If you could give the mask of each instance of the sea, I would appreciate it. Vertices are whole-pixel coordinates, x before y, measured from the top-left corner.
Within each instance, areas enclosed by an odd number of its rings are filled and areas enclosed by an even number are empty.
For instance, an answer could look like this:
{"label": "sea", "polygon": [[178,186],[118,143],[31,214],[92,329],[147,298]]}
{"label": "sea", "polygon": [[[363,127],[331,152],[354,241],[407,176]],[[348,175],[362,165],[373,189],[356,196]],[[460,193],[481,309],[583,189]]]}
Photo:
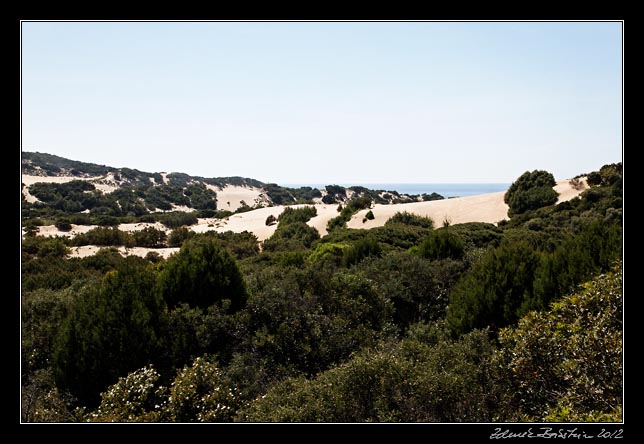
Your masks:
{"label": "sea", "polygon": [[[446,198],[463,197],[505,191],[510,187],[511,183],[357,183],[349,184],[337,183],[343,187],[358,186],[362,186],[374,190],[396,191],[401,194],[406,194],[415,195],[436,193],[441,195]],[[314,188],[323,189],[328,184],[282,184],[283,186],[295,188],[305,186],[309,186]]]}

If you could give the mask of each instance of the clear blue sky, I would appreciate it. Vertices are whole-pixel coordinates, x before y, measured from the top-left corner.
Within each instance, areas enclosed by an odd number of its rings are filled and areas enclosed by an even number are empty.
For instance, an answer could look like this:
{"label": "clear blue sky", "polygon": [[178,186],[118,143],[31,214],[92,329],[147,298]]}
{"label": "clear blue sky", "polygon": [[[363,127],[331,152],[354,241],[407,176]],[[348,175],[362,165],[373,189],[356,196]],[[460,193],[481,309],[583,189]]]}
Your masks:
{"label": "clear blue sky", "polygon": [[545,169],[562,179],[599,168],[603,164],[621,161],[622,115],[622,23],[573,23],[305,23],[177,22],[173,23],[27,22],[22,24],[22,148],[105,165],[130,167],[150,172],[173,171],[208,177],[237,175],[281,183],[510,182],[526,170]]}

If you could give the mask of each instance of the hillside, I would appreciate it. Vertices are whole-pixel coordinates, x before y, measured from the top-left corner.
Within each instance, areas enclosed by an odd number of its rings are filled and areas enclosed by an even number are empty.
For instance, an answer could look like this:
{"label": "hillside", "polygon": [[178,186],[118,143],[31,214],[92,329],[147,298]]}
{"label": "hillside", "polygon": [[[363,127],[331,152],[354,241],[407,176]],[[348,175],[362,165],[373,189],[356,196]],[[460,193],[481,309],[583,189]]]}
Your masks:
{"label": "hillside", "polygon": [[[46,154],[25,152],[23,156],[23,232],[49,237],[75,238],[103,226],[112,226],[125,233],[140,236],[142,232],[153,230],[167,238],[176,227],[184,226],[194,233],[218,232],[251,233],[262,243],[275,234],[278,224],[266,222],[272,218],[277,219],[287,206],[295,208],[312,205],[317,213],[305,223],[323,236],[327,234],[330,221],[340,216],[338,205],[346,207],[353,202],[363,201],[365,205],[347,213],[346,226],[352,229],[370,229],[382,226],[397,213],[404,212],[433,219],[437,223],[446,220],[453,224],[476,222],[496,224],[508,218],[508,209],[503,192],[461,198],[445,199],[437,195],[412,196],[361,187],[345,187],[330,185],[321,190],[306,187],[294,189],[241,177],[206,178],[179,173],[149,173],[127,168],[117,168],[74,161]],[[177,251],[177,247],[163,242],[156,244],[144,241],[127,245],[121,241],[85,241],[76,239],[70,250],[70,257],[83,257],[94,254],[103,246],[117,246],[122,254],[145,256],[152,251],[166,258]],[[559,181],[554,188],[559,195],[559,203],[575,198],[589,187],[583,177],[574,184],[570,181]]]}
{"label": "hillside", "polygon": [[215,210],[234,212],[277,205],[304,203],[338,204],[359,197],[368,197],[378,203],[386,204],[441,199],[441,195],[402,195],[394,191],[374,190],[356,186],[347,188],[335,185],[329,185],[321,190],[309,187],[291,188],[243,177],[220,177],[206,178],[178,172],[161,172],[151,173],[128,168],[118,168],[66,159],[58,156],[35,152],[22,152],[22,190],[26,202],[54,208],[68,213],[85,212],[118,216],[139,216],[150,213],[168,211],[204,211],[213,217]]}

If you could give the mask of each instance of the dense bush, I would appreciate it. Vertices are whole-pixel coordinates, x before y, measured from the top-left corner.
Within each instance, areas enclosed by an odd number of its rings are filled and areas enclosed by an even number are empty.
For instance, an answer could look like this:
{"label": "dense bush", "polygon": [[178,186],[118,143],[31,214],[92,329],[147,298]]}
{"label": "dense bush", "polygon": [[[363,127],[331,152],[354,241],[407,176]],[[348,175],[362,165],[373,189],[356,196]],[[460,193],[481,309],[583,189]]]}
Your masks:
{"label": "dense bush", "polygon": [[133,240],[134,245],[140,247],[155,248],[159,248],[165,246],[167,235],[165,231],[157,229],[153,227],[147,227],[142,230],[136,231],[132,234]]}
{"label": "dense bush", "polygon": [[78,234],[70,241],[73,246],[93,245],[104,246],[124,246],[129,247],[134,246],[134,239],[131,234],[114,227],[96,227],[85,233]]}
{"label": "dense bush", "polygon": [[425,228],[432,229],[434,226],[433,220],[431,218],[417,215],[405,211],[401,212],[397,212],[390,218],[385,222],[385,225],[399,223],[416,226],[419,226]]}
{"label": "dense bush", "polygon": [[344,250],[343,254],[342,263],[345,267],[348,267],[356,264],[367,257],[377,257],[382,254],[382,250],[378,242],[372,238],[367,237],[358,241],[350,247]]}
{"label": "dense bush", "polygon": [[188,226],[193,225],[198,223],[197,215],[192,212],[174,212],[172,213],[166,213],[159,216],[159,221],[164,225],[169,228],[176,228],[182,226]]}
{"label": "dense bush", "polygon": [[509,206],[508,214],[510,217],[556,203],[558,198],[557,192],[553,188],[556,184],[552,174],[542,170],[535,170],[523,174],[511,185],[505,195],[504,200]]}
{"label": "dense bush", "polygon": [[599,276],[583,286],[580,292],[566,297],[552,305],[551,311],[541,313],[531,312],[519,321],[517,326],[500,331],[499,363],[507,371],[504,379],[509,385],[504,391],[509,397],[506,419],[512,421],[522,420],[537,421],[597,421],[604,413],[610,416],[603,420],[620,421],[623,389],[622,351],[623,347],[622,314],[622,279],[621,266],[617,265],[613,272]]}
{"label": "dense bush", "polygon": [[278,384],[241,411],[238,417],[239,421],[284,422],[464,422],[492,421],[498,396],[495,386],[495,370],[490,362],[495,348],[484,331],[471,333],[458,341],[443,339],[433,345],[411,338],[394,345],[386,344],[375,350],[367,350],[354,356],[349,362],[322,373],[312,379],[298,378],[288,379]]}
{"label": "dense bush", "polygon": [[160,316],[163,310],[163,302],[154,290],[154,276],[146,266],[143,259],[127,258],[122,268],[107,274],[100,288],[90,289],[78,298],[73,309],[62,325],[55,340],[52,361],[57,385],[69,391],[85,405],[97,405],[99,393],[117,380],[119,376],[146,365],[157,353]]}
{"label": "dense bush", "polygon": [[182,226],[173,229],[167,239],[168,247],[182,247],[183,242],[194,237],[196,233],[189,229],[184,226]]}
{"label": "dense bush", "polygon": [[163,298],[171,308],[181,303],[185,303],[193,307],[205,308],[216,303],[220,303],[222,307],[231,311],[236,311],[244,306],[247,297],[244,281],[236,262],[230,253],[220,246],[216,240],[205,237],[184,242],[179,253],[170,258],[164,263],[158,280],[159,284],[159,290]]}
{"label": "dense bush", "polygon": [[278,220],[280,223],[286,225],[295,222],[301,222],[305,223],[317,215],[317,209],[312,206],[306,206],[300,208],[286,207],[280,215],[279,214]]}
{"label": "dense bush", "polygon": [[463,257],[464,253],[464,242],[458,234],[454,233],[451,227],[446,226],[431,232],[419,246],[414,251],[418,254],[428,259],[459,259]]}

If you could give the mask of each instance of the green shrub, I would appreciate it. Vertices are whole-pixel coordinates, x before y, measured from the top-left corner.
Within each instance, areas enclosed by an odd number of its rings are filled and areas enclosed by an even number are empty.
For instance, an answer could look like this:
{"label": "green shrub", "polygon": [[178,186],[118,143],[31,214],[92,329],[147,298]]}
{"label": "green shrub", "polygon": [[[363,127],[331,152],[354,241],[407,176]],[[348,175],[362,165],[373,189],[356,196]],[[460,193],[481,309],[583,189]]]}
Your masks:
{"label": "green shrub", "polygon": [[433,229],[434,225],[432,218],[420,216],[403,211],[404,212],[398,212],[395,214],[385,222],[385,225],[400,223],[408,225],[418,226],[424,228]]}
{"label": "green shrub", "polygon": [[243,278],[235,260],[229,252],[222,248],[217,240],[205,237],[184,242],[179,253],[169,258],[164,265],[159,276],[159,289],[163,298],[171,308],[181,303],[186,303],[193,307],[205,308],[213,304],[218,303],[232,311],[237,311],[245,305],[247,295]]}
{"label": "green shrub", "polygon": [[456,259],[462,258],[464,253],[464,242],[458,234],[454,233],[451,227],[444,227],[431,232],[420,245],[416,251],[420,255],[425,258],[434,260],[447,258]]}
{"label": "green shrub", "polygon": [[273,215],[272,214],[268,216],[265,222],[265,226],[269,226],[277,224],[277,218]]}
{"label": "green shrub", "polygon": [[356,264],[367,257],[379,257],[382,253],[382,249],[377,241],[371,238],[365,238],[358,241],[350,247],[344,250],[342,262],[343,266],[348,267]]}
{"label": "green shrub", "polygon": [[531,312],[521,319],[516,327],[501,330],[499,337],[502,347],[498,356],[500,365],[507,370],[504,379],[508,384],[504,391],[511,399],[506,403],[510,408],[504,420],[514,421],[526,414],[527,420],[539,422],[553,420],[566,421],[621,420],[623,385],[622,354],[623,338],[622,276],[620,263],[613,272],[598,276],[583,286],[579,293],[567,296],[552,305],[550,311],[541,313]]}
{"label": "green shrub", "polygon": [[181,247],[184,241],[192,238],[197,234],[191,230],[184,226],[173,229],[168,237],[167,241],[169,247]]}
{"label": "green shrub", "polygon": [[55,224],[56,228],[60,231],[67,232],[71,231],[72,227],[71,223],[70,223],[69,219],[64,218],[60,218]]}
{"label": "green shrub", "polygon": [[553,188],[556,184],[552,174],[542,170],[536,170],[522,174],[510,187],[503,198],[509,207],[508,214],[510,217],[546,206],[555,204],[558,198],[558,194]]}
{"label": "green shrub", "polygon": [[155,290],[155,276],[145,265],[141,265],[141,258],[125,258],[119,270],[107,273],[100,288],[92,289],[78,298],[74,308],[64,322],[55,340],[52,360],[57,386],[70,391],[84,405],[97,405],[99,393],[115,382],[119,376],[145,365],[157,352],[160,315],[164,309],[163,302]]}

